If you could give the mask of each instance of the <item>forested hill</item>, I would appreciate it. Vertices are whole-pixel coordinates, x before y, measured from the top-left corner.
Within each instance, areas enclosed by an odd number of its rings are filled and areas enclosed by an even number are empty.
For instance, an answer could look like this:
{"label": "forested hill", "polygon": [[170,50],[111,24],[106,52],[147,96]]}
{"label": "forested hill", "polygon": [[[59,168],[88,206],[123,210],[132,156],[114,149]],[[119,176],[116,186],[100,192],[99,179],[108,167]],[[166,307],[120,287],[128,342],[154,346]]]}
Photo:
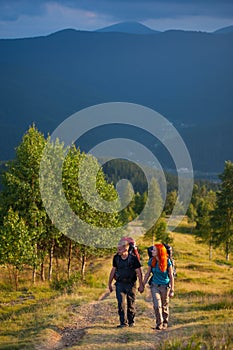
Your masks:
{"label": "forested hill", "polygon": [[[99,103],[117,101],[132,102],[153,108],[171,121],[181,134],[189,149],[195,170],[209,172],[221,172],[227,159],[233,160],[233,101],[232,97],[233,87],[233,33],[222,34],[195,32],[169,31],[161,33],[141,35],[109,32],[84,32],[72,30],[65,30],[48,36],[28,39],[0,40],[0,74],[1,78],[0,95],[0,159],[5,160],[14,157],[14,147],[18,145],[23,134],[34,121],[41,132],[52,132],[61,121],[80,109]],[[155,146],[158,157],[164,153],[155,142],[151,142],[152,151]],[[105,138],[109,136],[108,130],[102,130]],[[166,156],[163,160],[166,166]]]}

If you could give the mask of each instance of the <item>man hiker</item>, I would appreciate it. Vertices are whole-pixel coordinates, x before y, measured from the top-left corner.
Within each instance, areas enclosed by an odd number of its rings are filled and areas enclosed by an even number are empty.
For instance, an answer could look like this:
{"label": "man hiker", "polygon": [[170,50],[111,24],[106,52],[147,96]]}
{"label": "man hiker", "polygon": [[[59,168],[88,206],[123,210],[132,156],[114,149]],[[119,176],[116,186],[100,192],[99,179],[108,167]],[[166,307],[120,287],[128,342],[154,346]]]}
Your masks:
{"label": "man hiker", "polygon": [[116,280],[116,296],[118,303],[118,312],[120,320],[119,328],[130,326],[130,327],[134,326],[135,310],[136,288],[136,281],[138,276],[139,282],[139,286],[138,290],[141,294],[144,290],[142,278],[141,264],[137,257],[129,253],[129,243],[125,240],[121,240],[118,244],[117,254],[113,258],[113,266],[110,273],[109,280],[109,291],[112,292],[113,290],[112,284],[114,277]]}

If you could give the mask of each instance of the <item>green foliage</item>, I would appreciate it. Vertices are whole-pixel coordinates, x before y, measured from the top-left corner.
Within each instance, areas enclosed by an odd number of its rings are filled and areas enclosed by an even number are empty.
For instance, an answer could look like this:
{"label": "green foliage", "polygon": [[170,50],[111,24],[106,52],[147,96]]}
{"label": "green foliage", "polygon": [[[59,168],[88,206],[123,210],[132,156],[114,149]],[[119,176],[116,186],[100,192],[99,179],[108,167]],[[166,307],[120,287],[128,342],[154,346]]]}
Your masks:
{"label": "green foliage", "polygon": [[[16,151],[16,158],[8,164],[2,175],[3,190],[0,197],[0,225],[3,242],[0,252],[1,263],[13,264],[17,269],[21,269],[26,264],[34,268],[34,272],[41,265],[41,278],[44,278],[43,266],[47,258],[49,262],[49,270],[48,279],[51,280],[54,253],[64,257],[67,252],[61,250],[70,246],[70,242],[63,239],[63,233],[70,237],[79,247],[82,274],[85,270],[85,263],[91,255],[95,256],[97,251],[86,246],[82,250],[82,245],[86,244],[87,237],[92,245],[101,247],[109,245],[109,230],[113,227],[121,227],[118,211],[117,193],[113,185],[106,182],[104,174],[95,158],[82,153],[73,146],[68,151],[59,140],[52,142],[49,136],[47,140],[33,125],[25,134]],[[84,222],[88,224],[88,230],[83,230],[81,224],[74,233],[72,224],[76,215]],[[85,165],[80,176],[80,165],[83,160]],[[106,228],[106,234],[101,234],[101,228]],[[69,259],[72,260],[72,252],[68,251]],[[118,240],[117,233],[112,239]],[[104,210],[111,207],[111,211]],[[80,191],[84,188],[87,192]]]}
{"label": "green foliage", "polygon": [[172,244],[173,240],[173,239],[170,234],[167,230],[167,226],[165,221],[162,219],[156,224],[155,233],[156,241],[158,241],[162,242],[166,244]]}
{"label": "green foliage", "polygon": [[[29,258],[32,254],[34,259],[28,259],[31,265],[36,265],[38,260],[40,260],[40,252],[43,256],[43,243],[40,244],[41,249],[38,249],[38,242],[43,240],[43,238],[46,233],[46,226],[47,216],[42,204],[39,185],[39,169],[43,150],[46,142],[43,135],[33,126],[24,134],[21,144],[16,148],[16,158],[7,164],[6,170],[3,174],[3,183],[4,187],[1,196],[1,216],[2,224],[10,208],[18,212],[19,220],[22,219],[26,226],[28,239],[30,240],[31,248],[28,252]],[[33,246],[34,251],[33,254],[30,253]]]}
{"label": "green foliage", "polygon": [[169,215],[171,215],[173,209],[177,199],[177,191],[175,190],[170,192],[167,195],[164,209],[166,214]]}
{"label": "green foliage", "polygon": [[[66,197],[71,208],[77,215],[80,220],[88,224],[88,230],[84,225],[84,232],[82,232],[82,224],[78,226],[78,234],[77,241],[85,244],[86,242],[85,238],[88,234],[89,240],[93,236],[92,244],[96,246],[107,246],[108,235],[96,234],[97,228],[109,228],[121,226],[118,213],[119,204],[117,201],[117,194],[113,185],[106,182],[105,177],[96,159],[89,155],[87,156],[74,148],[72,148],[68,153],[63,166],[63,185]],[[80,164],[82,163],[81,171],[80,168]]]}
{"label": "green foliage", "polygon": [[151,228],[156,222],[159,219],[162,212],[162,207],[163,203],[160,188],[158,182],[155,178],[152,178],[150,185],[150,192],[148,196],[147,203],[146,208],[145,206],[143,221],[143,226],[147,229]]}
{"label": "green foliage", "polygon": [[152,243],[156,240],[161,241],[165,243],[171,243],[172,239],[167,231],[167,227],[166,222],[163,217],[162,208],[163,203],[161,194],[160,189],[158,183],[155,178],[152,178],[150,186],[150,195],[147,201],[147,205],[144,212],[143,221],[143,225],[147,230],[146,235],[145,233],[146,238],[151,239]]}
{"label": "green foliage", "polygon": [[187,214],[191,222],[194,222],[196,219],[198,215],[198,207],[200,202],[206,194],[207,190],[205,185],[200,186],[194,183],[193,190],[191,201],[188,209]]}
{"label": "green foliage", "polygon": [[54,279],[50,284],[51,288],[56,291],[58,291],[62,293],[66,293],[69,294],[73,293],[76,289],[82,282],[82,278],[81,273],[75,273],[70,276],[70,278],[66,279],[62,278],[64,279],[57,280],[59,279]]}
{"label": "green foliage", "polygon": [[85,281],[86,285],[92,288],[103,288],[105,287],[106,289],[106,284],[101,280],[94,274],[90,273],[89,272],[86,276]]}
{"label": "green foliage", "polygon": [[219,176],[221,180],[220,189],[217,193],[216,203],[216,207],[213,213],[213,217],[211,223],[214,233],[213,240],[216,247],[220,245],[224,245],[225,247],[226,259],[229,260],[229,254],[233,249],[233,163],[230,161],[225,162],[225,167],[223,173]]}
{"label": "green foliage", "polygon": [[220,265],[224,265],[223,266],[225,265],[233,268],[233,262],[232,261],[228,261],[220,259],[215,259],[215,262]]}
{"label": "green foliage", "polygon": [[190,222],[194,222],[197,216],[197,211],[194,206],[193,203],[190,203],[187,211],[187,215],[189,219]]}
{"label": "green foliage", "polygon": [[210,191],[206,193],[205,197],[201,198],[198,205],[197,212],[197,217],[196,221],[197,223],[194,231],[196,238],[198,242],[203,242],[208,244],[210,249],[210,254],[209,256],[211,260],[212,256],[213,235],[213,231],[211,223],[212,214],[214,209],[216,205],[216,194],[211,189]]}
{"label": "green foliage", "polygon": [[140,215],[142,212],[145,206],[147,198],[147,193],[145,192],[141,195],[138,193],[135,194],[134,199],[133,207],[133,211],[136,215]]}
{"label": "green foliage", "polygon": [[118,181],[122,179],[129,179],[133,187],[135,193],[139,193],[142,194],[147,191],[147,181],[145,175],[141,169],[140,167],[139,167],[134,163],[127,161],[123,159],[115,159],[105,163],[103,166],[103,170],[106,175],[107,180],[115,185],[116,185]]}
{"label": "green foliage", "polygon": [[0,232],[0,239],[1,243],[0,248],[0,264],[11,264],[19,270],[21,270],[25,264],[30,264],[34,257],[34,253],[31,236],[30,236],[27,225],[23,218],[20,218],[18,213],[14,212],[12,208],[10,208],[7,215],[4,220],[2,228]]}

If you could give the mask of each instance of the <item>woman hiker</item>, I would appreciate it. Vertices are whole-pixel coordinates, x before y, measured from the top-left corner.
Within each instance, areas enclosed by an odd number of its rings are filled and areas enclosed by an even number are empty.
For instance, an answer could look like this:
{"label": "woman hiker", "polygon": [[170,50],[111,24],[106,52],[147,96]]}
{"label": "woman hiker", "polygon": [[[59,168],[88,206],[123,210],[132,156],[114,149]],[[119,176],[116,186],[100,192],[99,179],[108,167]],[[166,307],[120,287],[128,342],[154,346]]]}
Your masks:
{"label": "woman hiker", "polygon": [[151,273],[153,274],[149,282],[151,290],[152,297],[156,320],[156,324],[155,329],[159,330],[168,328],[169,310],[169,298],[174,296],[174,281],[172,263],[168,257],[166,247],[162,244],[154,244],[152,251],[152,256],[148,262],[148,269],[144,277],[143,284],[145,286]]}

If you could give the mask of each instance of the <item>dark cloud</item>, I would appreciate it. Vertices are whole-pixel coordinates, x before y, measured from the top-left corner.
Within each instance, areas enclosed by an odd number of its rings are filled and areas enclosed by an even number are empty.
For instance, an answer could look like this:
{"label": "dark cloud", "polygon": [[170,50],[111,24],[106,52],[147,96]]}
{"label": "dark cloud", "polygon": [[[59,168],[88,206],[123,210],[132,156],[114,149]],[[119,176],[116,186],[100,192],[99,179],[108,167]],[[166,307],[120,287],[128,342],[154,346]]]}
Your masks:
{"label": "dark cloud", "polygon": [[0,0],[0,19],[6,21],[14,21],[18,19],[21,15],[35,16],[41,15],[46,12],[45,11],[45,6],[46,1],[34,0],[36,1],[24,0]]}
{"label": "dark cloud", "polygon": [[53,3],[77,9],[85,10],[108,16],[114,20],[145,20],[149,18],[175,17],[182,16],[206,16],[229,17],[233,16],[233,0],[179,0],[174,1],[170,0],[33,0],[35,1],[27,0],[0,0],[0,18],[3,20],[15,20],[22,15],[34,16],[43,14],[46,10],[46,4]]}
{"label": "dark cloud", "polygon": [[127,19],[142,20],[153,17],[154,18],[184,16],[190,16],[195,15],[225,17],[233,16],[233,0],[222,0],[224,1],[216,0],[178,0],[174,1],[170,0],[79,0],[77,1],[73,0],[67,1],[57,0],[58,3],[86,10],[93,11],[111,16],[120,19]]}

